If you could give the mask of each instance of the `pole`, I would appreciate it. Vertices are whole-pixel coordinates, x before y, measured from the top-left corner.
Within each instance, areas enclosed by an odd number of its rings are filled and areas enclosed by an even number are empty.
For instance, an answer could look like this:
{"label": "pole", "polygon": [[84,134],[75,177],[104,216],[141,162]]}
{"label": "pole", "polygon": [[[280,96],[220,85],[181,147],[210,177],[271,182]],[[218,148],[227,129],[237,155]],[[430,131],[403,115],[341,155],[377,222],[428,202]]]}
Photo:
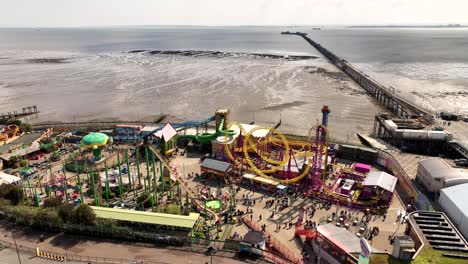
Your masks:
{"label": "pole", "polygon": [[11,232],[13,240],[14,240],[15,247],[18,258],[18,260],[20,264],[22,263],[21,260],[18,248],[16,241],[16,240],[15,236],[13,232]]}
{"label": "pole", "polygon": [[63,182],[64,189],[65,195],[66,203],[67,205],[69,201],[68,190],[66,174],[66,170],[63,162],[62,165],[62,170],[64,175]]}
{"label": "pole", "polygon": [[41,195],[43,193],[45,193],[45,191],[43,191],[43,187],[41,181],[43,177],[39,175],[39,172],[38,175],[38,181]]}
{"label": "pole", "polygon": [[[145,147],[145,153],[146,169],[146,177],[145,177],[147,180],[148,181],[148,185],[150,185],[150,177],[149,164],[148,149],[149,148]],[[145,185],[145,193],[146,191],[146,183]]]}
{"label": "pole", "polygon": [[159,197],[158,196],[158,192],[155,192],[155,202],[156,212],[158,212],[158,201]]}
{"label": "pole", "polygon": [[91,182],[89,172],[89,168],[86,162],[85,167],[86,175],[88,183],[88,186]]}
{"label": "pole", "polygon": [[76,157],[75,159],[75,166],[77,174],[76,177],[77,179],[77,183],[79,187],[80,193],[81,203],[85,202],[84,201],[83,193],[82,190],[82,186],[80,176],[79,169],[78,167]]}
{"label": "pole", "polygon": [[153,184],[154,190],[156,193],[157,189],[157,184],[155,164],[155,156],[153,152],[151,152],[151,158],[153,174]]}
{"label": "pole", "polygon": [[127,162],[127,169],[128,181],[128,185],[131,189],[133,185],[133,188],[135,188],[135,184],[133,184],[132,177],[130,173],[130,160],[128,158],[128,149],[126,149],[125,152],[125,159]]}
{"label": "pole", "polygon": [[31,182],[30,184],[30,180],[29,178],[27,182],[28,184],[28,188],[31,194],[32,201],[31,199],[32,203],[34,200],[33,199],[33,195],[34,195],[32,191]]}
{"label": "pole", "polygon": [[92,169],[90,173],[91,183],[92,191],[94,196],[95,204],[95,206],[98,206],[98,199],[96,195],[95,184],[94,176],[94,172]]}
{"label": "pole", "polygon": [[[122,179],[121,164],[119,163],[121,163],[120,159],[120,155],[118,152],[117,157],[118,164],[119,178],[119,197],[122,197],[123,190],[122,183],[123,185]],[[127,170],[128,171],[129,167]]]}
{"label": "pole", "polygon": [[166,191],[165,190],[165,181],[163,175],[164,177],[163,172],[163,170],[162,161],[159,161],[160,168],[160,172],[162,183],[162,192]]}
{"label": "pole", "polygon": [[135,151],[136,157],[137,173],[138,180],[138,184],[141,185],[140,167],[138,166],[140,166],[139,155],[139,148],[137,147]]}
{"label": "pole", "polygon": [[52,179],[53,175],[52,168],[52,166],[49,162],[50,179]]}
{"label": "pole", "polygon": [[108,170],[107,163],[106,161],[104,162],[105,168],[105,172],[106,180],[105,184],[106,194],[106,201],[108,207],[109,199],[109,194],[110,190],[109,187],[108,174]]}

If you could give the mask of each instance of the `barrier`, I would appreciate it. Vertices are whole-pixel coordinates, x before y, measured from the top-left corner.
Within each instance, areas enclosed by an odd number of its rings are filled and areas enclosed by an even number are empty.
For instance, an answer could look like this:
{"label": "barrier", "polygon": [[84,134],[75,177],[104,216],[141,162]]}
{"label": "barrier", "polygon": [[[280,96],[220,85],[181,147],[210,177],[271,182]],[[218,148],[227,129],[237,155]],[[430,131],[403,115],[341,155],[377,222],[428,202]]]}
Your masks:
{"label": "barrier", "polygon": [[[275,250],[279,252],[282,256],[275,255],[270,252],[264,252],[263,257],[268,260],[273,261],[275,262],[273,263],[289,263],[302,264],[303,262],[300,258],[296,257],[291,251],[284,246],[278,241],[269,235],[268,236],[267,241]],[[256,231],[261,232],[261,228],[254,222],[249,220],[247,217],[243,217],[242,220],[249,228]]]}
{"label": "barrier", "polygon": [[36,257],[53,260],[56,261],[64,262],[67,261],[67,257],[62,254],[56,253],[51,253],[44,251],[43,251],[38,248],[35,249],[36,255]]}
{"label": "barrier", "polygon": [[434,210],[428,198],[424,194],[417,190],[413,183],[411,179],[406,172],[401,166],[396,158],[388,152],[380,150],[379,149],[378,154],[377,163],[392,172],[393,175],[398,178],[398,185],[401,192],[399,193],[402,198],[410,201],[414,201],[414,204],[418,210],[427,210],[432,211]]}

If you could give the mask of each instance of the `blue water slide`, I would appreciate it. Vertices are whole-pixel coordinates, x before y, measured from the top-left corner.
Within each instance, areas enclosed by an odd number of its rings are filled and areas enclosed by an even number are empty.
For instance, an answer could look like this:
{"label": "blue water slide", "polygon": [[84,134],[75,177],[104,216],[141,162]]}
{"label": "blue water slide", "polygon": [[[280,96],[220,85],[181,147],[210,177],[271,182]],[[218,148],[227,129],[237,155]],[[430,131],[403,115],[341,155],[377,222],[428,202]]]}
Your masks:
{"label": "blue water slide", "polygon": [[[189,121],[178,124],[172,124],[173,127],[178,131],[182,130],[189,127],[193,127],[208,123],[215,121],[215,115],[204,120],[194,121]],[[143,135],[141,135],[141,138],[145,139],[162,129],[164,126],[163,124],[155,129]]]}

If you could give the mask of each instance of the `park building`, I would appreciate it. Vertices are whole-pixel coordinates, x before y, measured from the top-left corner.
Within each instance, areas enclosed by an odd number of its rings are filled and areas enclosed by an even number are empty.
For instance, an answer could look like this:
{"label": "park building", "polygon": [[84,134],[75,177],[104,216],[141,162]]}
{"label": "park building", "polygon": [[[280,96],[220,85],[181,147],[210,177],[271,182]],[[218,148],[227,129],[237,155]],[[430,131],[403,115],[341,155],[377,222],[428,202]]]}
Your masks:
{"label": "park building", "polygon": [[468,239],[468,203],[466,198],[466,194],[468,189],[468,183],[458,185],[445,188],[440,191],[440,195],[438,201],[440,207],[444,211],[451,221],[458,229],[463,235],[465,239]]}
{"label": "park building", "polygon": [[447,187],[454,186],[459,184],[468,183],[468,170],[464,169],[457,168],[453,168],[442,159],[440,158],[430,158],[419,162],[416,176],[416,180],[424,186],[427,191],[434,194],[438,194],[440,190]]}

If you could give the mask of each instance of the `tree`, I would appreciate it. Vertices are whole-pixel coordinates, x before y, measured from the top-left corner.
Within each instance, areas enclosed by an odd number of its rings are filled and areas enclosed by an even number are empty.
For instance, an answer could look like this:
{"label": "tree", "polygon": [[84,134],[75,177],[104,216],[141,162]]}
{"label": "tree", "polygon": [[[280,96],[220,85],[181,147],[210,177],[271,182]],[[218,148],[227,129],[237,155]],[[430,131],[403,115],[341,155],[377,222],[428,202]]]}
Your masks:
{"label": "tree", "polygon": [[75,207],[67,204],[68,205],[61,205],[58,209],[58,215],[63,222],[66,223],[70,222],[74,222],[75,211]]}
{"label": "tree", "polygon": [[7,125],[15,125],[19,127],[21,126],[22,122],[21,120],[16,119],[12,119],[7,121]]}
{"label": "tree", "polygon": [[75,211],[75,221],[80,224],[88,225],[92,225],[94,223],[96,216],[94,212],[90,206],[86,204],[80,204]]}
{"label": "tree", "polygon": [[139,206],[142,204],[144,208],[148,208],[151,207],[151,201],[150,197],[148,193],[142,193],[137,199],[136,201]]}
{"label": "tree", "polygon": [[23,124],[19,125],[19,131],[22,132],[31,132],[32,130],[32,125],[28,123],[21,123]]}
{"label": "tree", "polygon": [[20,162],[21,158],[17,156],[12,156],[11,158],[10,156],[9,163],[10,163],[12,167],[14,167]]}
{"label": "tree", "polygon": [[101,196],[104,200],[105,199],[108,197],[108,198],[111,199],[115,198],[115,193],[111,191],[110,190],[108,196],[107,195],[106,193],[108,192],[104,189],[103,191],[102,189]]}
{"label": "tree", "polygon": [[60,155],[58,151],[53,151],[55,152],[51,155],[50,160],[53,161],[53,162],[61,160],[60,159]]}
{"label": "tree", "polygon": [[164,210],[165,213],[179,215],[181,214],[180,206],[174,203],[172,204],[170,204],[165,207]]}
{"label": "tree", "polygon": [[28,164],[28,160],[24,159],[21,159],[19,163],[20,167],[26,167]]}
{"label": "tree", "polygon": [[41,209],[33,218],[33,225],[39,226],[43,226],[45,224],[56,224],[60,221],[59,220],[55,211],[53,211],[46,209]]}
{"label": "tree", "polygon": [[62,205],[62,198],[57,196],[55,197],[51,197],[44,200],[43,205],[43,206],[47,208],[48,207],[58,207]]}
{"label": "tree", "polygon": [[18,186],[10,184],[3,184],[1,185],[0,186],[0,198],[4,198],[10,201],[12,205],[18,205],[23,199],[23,190]]}

